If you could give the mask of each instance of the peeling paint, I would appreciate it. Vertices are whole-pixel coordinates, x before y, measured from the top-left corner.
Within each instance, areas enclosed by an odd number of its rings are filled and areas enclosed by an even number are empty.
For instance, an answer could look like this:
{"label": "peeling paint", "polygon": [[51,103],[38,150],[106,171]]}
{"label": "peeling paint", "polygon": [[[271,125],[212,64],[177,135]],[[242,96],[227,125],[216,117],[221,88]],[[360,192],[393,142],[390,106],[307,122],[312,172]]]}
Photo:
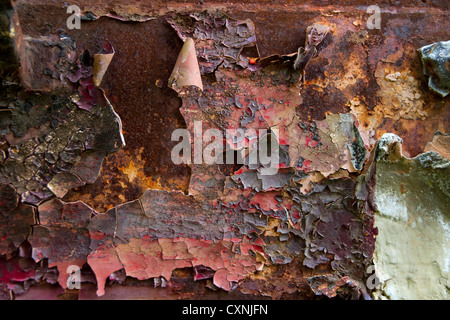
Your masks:
{"label": "peeling paint", "polygon": [[98,87],[101,83],[104,75],[105,74],[114,55],[115,51],[111,44],[107,41],[103,46],[102,51],[94,55],[93,77],[93,81],[94,85]]}
{"label": "peeling paint", "polygon": [[401,152],[401,142],[399,138],[394,136],[394,140],[389,140],[389,136],[383,136],[378,143],[376,165],[376,177],[375,196],[378,209],[375,218],[375,225],[379,231],[377,238],[374,255],[375,268],[381,284],[375,296],[380,299],[448,299],[449,277],[449,207],[449,191],[448,178],[450,165],[447,159],[432,151],[426,152],[412,159],[404,157]]}
{"label": "peeling paint", "polygon": [[[72,65],[70,72],[66,70],[66,78],[78,86],[78,92],[70,98],[56,95],[52,93],[42,95],[30,93],[23,98],[18,98],[9,104],[9,109],[12,114],[6,136],[8,157],[0,166],[1,180],[3,184],[12,184],[21,196],[21,201],[32,204],[38,204],[54,195],[62,198],[70,189],[94,182],[99,173],[102,161],[108,152],[114,152],[124,145],[120,119],[113,109],[102,90],[89,85],[92,81],[92,68],[89,53],[85,52]],[[54,89],[52,85],[48,89]]]}
{"label": "peeling paint", "polygon": [[[309,299],[324,298],[360,299],[381,298],[448,298],[448,222],[446,217],[448,198],[448,101],[427,91],[416,49],[441,39],[444,32],[434,27],[435,19],[445,21],[446,11],[430,5],[426,16],[414,6],[387,7],[384,30],[366,30],[360,7],[345,5],[333,11],[334,5],[319,7],[306,3],[287,6],[249,1],[244,7],[217,2],[205,5],[188,1],[183,4],[151,3],[128,4],[82,3],[82,31],[67,30],[58,13],[61,8],[49,2],[17,1],[10,14],[15,30],[13,37],[21,67],[0,68],[4,80],[0,88],[0,298],[32,297],[44,283],[58,284],[59,298],[104,296],[141,297],[141,292],[157,298],[193,298],[194,292],[210,297],[252,297]],[[209,129],[244,131],[252,136],[230,138],[223,134],[223,144],[232,146],[233,157],[241,158],[243,163],[210,165],[193,163],[178,167],[170,163],[170,129],[186,128],[194,138],[197,121],[202,123],[202,133]],[[260,165],[248,162],[250,142],[276,135],[279,141],[274,147],[280,155],[275,176],[262,175]],[[84,288],[72,292],[67,288],[68,266],[80,267]],[[373,289],[368,283],[367,267],[374,265],[383,287]],[[46,16],[45,28],[30,18],[36,12],[37,21]],[[271,130],[259,137],[259,129]]]}
{"label": "peeling paint", "polygon": [[444,97],[448,95],[450,91],[450,70],[449,66],[450,52],[450,41],[443,41],[425,46],[419,49],[417,49],[424,67],[423,74],[429,77],[428,85],[430,89]]}

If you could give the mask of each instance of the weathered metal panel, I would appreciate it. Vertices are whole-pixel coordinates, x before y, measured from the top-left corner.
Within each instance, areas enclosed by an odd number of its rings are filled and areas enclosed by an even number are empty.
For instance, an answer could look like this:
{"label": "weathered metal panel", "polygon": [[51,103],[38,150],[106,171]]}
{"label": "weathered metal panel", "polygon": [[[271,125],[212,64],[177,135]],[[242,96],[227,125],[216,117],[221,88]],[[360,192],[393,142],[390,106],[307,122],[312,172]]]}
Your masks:
{"label": "weathered metal panel", "polygon": [[[92,299],[98,296],[121,298],[200,298],[242,298],[307,299],[333,297],[360,299],[383,296],[387,292],[372,284],[373,275],[367,269],[373,265],[380,211],[376,198],[390,190],[384,184],[392,169],[380,155],[384,133],[394,133],[403,139],[403,156],[390,160],[401,161],[433,149],[444,158],[431,157],[431,162],[448,163],[449,98],[444,96],[449,60],[419,59],[418,48],[448,39],[449,15],[446,1],[378,1],[380,25],[374,27],[368,1],[243,1],[238,4],[216,1],[161,2],[77,2],[81,10],[81,29],[69,29],[67,3],[60,1],[17,1],[2,11],[3,23],[1,110],[0,216],[2,297],[33,298],[39,289],[54,297]],[[276,136],[278,143],[272,146],[279,156],[275,174],[265,175],[261,163],[209,164],[195,161],[211,143],[211,137],[195,140],[210,128],[234,133],[241,129],[249,134],[245,137],[223,137],[222,144],[232,146],[233,157],[248,158],[251,143]],[[193,157],[188,163],[175,164],[171,156],[177,141],[172,141],[172,131],[186,128]],[[70,267],[81,269],[81,290],[70,290]],[[378,248],[375,263],[386,276],[385,258]],[[444,215],[443,239],[448,236],[446,211],[436,204]],[[386,233],[390,222],[385,222],[379,230]],[[377,176],[384,182],[377,187]],[[262,135],[259,129],[272,130]]]}

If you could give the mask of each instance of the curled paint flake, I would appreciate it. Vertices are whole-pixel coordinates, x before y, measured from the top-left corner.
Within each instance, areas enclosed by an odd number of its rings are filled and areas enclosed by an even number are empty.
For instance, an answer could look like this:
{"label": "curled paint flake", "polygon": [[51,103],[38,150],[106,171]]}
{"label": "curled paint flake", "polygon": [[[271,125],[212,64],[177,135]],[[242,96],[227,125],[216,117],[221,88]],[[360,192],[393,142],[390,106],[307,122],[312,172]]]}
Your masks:
{"label": "curled paint flake", "polygon": [[113,47],[109,41],[106,41],[103,46],[102,50],[98,54],[94,54],[93,77],[93,81],[94,85],[98,87],[101,83],[104,76],[115,53],[115,51]]}
{"label": "curled paint flake", "polygon": [[168,85],[175,90],[178,90],[185,86],[195,86],[202,90],[203,90],[203,86],[201,77],[194,42],[191,38],[187,38],[181,50],[171,75],[168,81]]}
{"label": "curled paint flake", "polygon": [[306,39],[305,48],[301,47],[298,50],[296,58],[294,62],[294,69],[299,70],[303,72],[310,60],[312,58],[318,53],[316,48],[323,40],[331,29],[327,26],[319,23],[315,23],[307,28],[306,32],[307,36]]}
{"label": "curled paint flake", "polygon": [[189,38],[194,38],[197,54],[200,60],[200,68],[201,74],[206,74],[214,72],[219,67],[246,67],[250,64],[248,57],[258,58],[259,54],[256,45],[255,27],[250,19],[240,20],[233,19],[222,13],[201,12],[203,13],[185,14],[173,14],[167,20],[171,26],[175,29],[182,40]]}

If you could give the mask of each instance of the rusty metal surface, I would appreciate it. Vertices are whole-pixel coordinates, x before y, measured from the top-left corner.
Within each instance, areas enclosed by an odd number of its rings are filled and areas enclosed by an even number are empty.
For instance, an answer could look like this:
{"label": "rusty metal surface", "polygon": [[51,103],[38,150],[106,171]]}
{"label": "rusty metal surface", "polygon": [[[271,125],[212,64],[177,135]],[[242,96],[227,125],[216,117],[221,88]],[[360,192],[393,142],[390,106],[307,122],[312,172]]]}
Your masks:
{"label": "rusty metal surface", "polygon": [[[79,2],[84,16],[81,29],[68,30],[63,2],[18,0],[9,12],[15,27],[15,42],[18,48],[22,86],[2,86],[2,101],[14,102],[12,123],[3,138],[2,225],[2,241],[2,269],[14,270],[2,277],[7,289],[25,297],[49,283],[56,285],[47,291],[60,295],[68,277],[67,266],[79,265],[85,280],[79,298],[95,298],[95,291],[105,297],[194,298],[193,291],[203,292],[205,298],[290,298],[311,299],[316,297],[369,298],[371,293],[365,286],[365,269],[371,264],[376,232],[373,226],[373,172],[366,173],[375,142],[387,131],[402,136],[404,155],[412,157],[422,153],[437,131],[448,133],[450,115],[449,100],[430,91],[416,49],[447,38],[450,19],[446,1],[377,2],[382,9],[381,29],[366,28],[368,1],[349,2],[245,1],[235,5],[220,1],[190,2],[97,3]],[[255,178],[257,170],[247,167],[173,164],[171,133],[179,127],[193,131],[194,121],[203,120],[204,128],[280,128],[280,144],[289,160],[280,168],[276,181]],[[204,89],[169,88],[169,77],[186,37],[194,38]],[[43,189],[12,178],[27,174],[28,162],[22,171],[13,171],[24,159],[47,162],[51,154],[37,152],[39,146],[56,154],[70,150],[56,171],[51,165],[41,170],[46,178],[38,181]],[[92,61],[87,61],[85,49],[92,55],[100,51],[107,40],[116,51],[99,88],[91,88]],[[325,25],[329,31],[311,50],[303,71],[292,67],[300,45],[308,48],[308,26]],[[65,149],[39,138],[53,131]],[[76,140],[73,132],[86,124],[86,133]],[[31,244],[32,252],[21,254],[15,249]],[[66,150],[72,140],[85,143],[83,148],[74,146]],[[4,70],[5,79],[18,79]],[[63,82],[58,75],[71,75]],[[143,292],[132,291],[136,284]],[[16,214],[24,218],[17,223]]]}
{"label": "rusty metal surface", "polygon": [[[333,113],[354,111],[361,116],[359,120],[363,126],[376,131],[376,139],[386,132],[393,132],[403,137],[405,151],[411,156],[418,155],[437,130],[445,131],[445,121],[449,117],[445,102],[426,90],[421,90],[425,95],[416,103],[405,98],[406,103],[418,108],[420,112],[398,119],[398,109],[403,105],[401,100],[403,92],[401,86],[396,97],[390,97],[389,93],[396,84],[384,79],[384,75],[399,70],[404,72],[405,76],[419,76],[421,69],[415,50],[423,45],[437,41],[445,35],[445,28],[437,28],[433,20],[446,21],[447,12],[431,7],[424,13],[423,4],[418,3],[419,7],[396,8],[396,13],[385,13],[386,28],[379,30],[366,30],[363,19],[365,10],[333,13],[330,7],[314,7],[295,10],[295,6],[281,5],[276,12],[260,5],[258,13],[252,12],[251,4],[227,8],[223,3],[224,11],[238,18],[250,18],[254,23],[261,56],[293,53],[305,40],[305,27],[320,19],[336,23],[336,34],[330,47],[308,66],[308,81],[302,103],[298,107],[298,116],[318,120],[323,119],[327,111]],[[126,196],[126,200],[133,200],[147,187],[157,186],[164,189],[187,190],[190,172],[187,167],[173,165],[169,160],[170,150],[176,144],[170,141],[169,133],[185,124],[179,110],[180,102],[175,93],[165,85],[182,44],[163,17],[157,17],[142,24],[128,24],[114,19],[102,18],[84,23],[82,30],[64,30],[77,41],[77,50],[90,49],[93,53],[99,50],[104,39],[113,40],[117,54],[102,85],[122,120],[127,147],[121,151],[140,161],[126,161],[129,165],[125,167],[106,164],[101,177],[97,180],[98,200],[89,205],[95,206],[116,199],[114,204],[120,203],[112,188],[118,183],[101,183],[106,177],[109,170],[122,174],[121,183],[128,184],[126,172],[137,172],[130,177],[137,179],[133,187],[141,186],[132,195]],[[31,36],[53,34],[65,24],[66,16],[58,14],[60,7],[44,3],[37,5],[21,5],[19,13],[22,23],[22,32]],[[185,11],[198,9],[197,3],[180,7],[162,6],[149,12],[170,11],[174,10]],[[56,12],[46,16],[46,23],[34,18],[40,12]],[[375,77],[377,66],[381,71],[379,85]],[[157,80],[164,81],[161,89],[154,84]],[[99,193],[110,193],[109,199],[104,199]],[[389,56],[390,48],[399,48],[393,55]],[[423,89],[423,80],[413,85]],[[86,194],[95,194],[95,189],[86,189]],[[142,33],[146,35],[146,41],[140,41]],[[133,76],[121,73],[133,70]],[[127,195],[132,186],[121,192]],[[352,25],[354,21],[360,21],[360,26]],[[86,11],[94,11],[86,4]],[[95,8],[104,8],[100,3]],[[126,156],[121,154],[116,161]],[[142,15],[148,11],[142,8]],[[274,28],[264,28],[267,24]],[[422,120],[424,113],[427,121]],[[159,152],[152,152],[156,147]],[[67,200],[84,195],[77,195]]]}

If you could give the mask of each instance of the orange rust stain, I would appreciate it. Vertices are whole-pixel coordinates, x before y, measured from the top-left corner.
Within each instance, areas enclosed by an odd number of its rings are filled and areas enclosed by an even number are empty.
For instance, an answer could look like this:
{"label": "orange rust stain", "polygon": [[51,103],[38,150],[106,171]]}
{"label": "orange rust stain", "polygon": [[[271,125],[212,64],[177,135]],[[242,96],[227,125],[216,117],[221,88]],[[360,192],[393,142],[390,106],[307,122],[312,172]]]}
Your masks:
{"label": "orange rust stain", "polygon": [[133,157],[128,154],[120,160],[121,163],[117,165],[118,170],[124,174],[127,178],[129,183],[138,184],[143,190],[148,189],[163,189],[160,182],[160,177],[156,178],[146,176],[144,171],[145,167],[145,162],[142,158],[142,154],[144,149],[142,146],[138,151],[137,155]]}
{"label": "orange rust stain", "polygon": [[173,178],[165,179],[159,176],[146,176],[145,169],[147,165],[143,155],[144,147],[137,150],[132,150],[122,149],[115,153],[107,156],[104,161],[100,175],[93,184],[70,190],[64,198],[65,201],[75,201],[80,200],[99,212],[104,212],[122,203],[134,200],[141,196],[144,191],[148,189],[173,190],[180,190],[186,192],[186,187],[189,183],[185,178],[175,179]]}

